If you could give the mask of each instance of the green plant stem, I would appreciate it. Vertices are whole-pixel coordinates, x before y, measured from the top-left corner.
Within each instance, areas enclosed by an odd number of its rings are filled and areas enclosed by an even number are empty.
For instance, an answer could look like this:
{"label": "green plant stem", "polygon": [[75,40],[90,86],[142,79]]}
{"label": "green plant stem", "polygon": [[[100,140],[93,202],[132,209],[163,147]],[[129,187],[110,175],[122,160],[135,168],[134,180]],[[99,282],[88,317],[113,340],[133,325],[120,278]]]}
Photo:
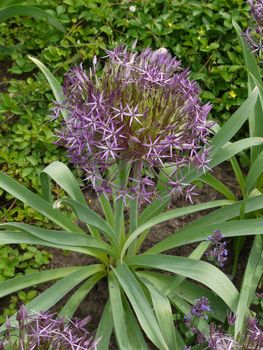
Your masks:
{"label": "green plant stem", "polygon": [[109,200],[104,194],[103,194],[99,196],[100,203],[104,213],[105,217],[107,221],[111,226],[112,227],[114,227],[114,216],[110,201]]}
{"label": "green plant stem", "polygon": [[234,261],[232,270],[231,275],[232,278],[234,278],[236,274],[238,264],[239,260],[240,253],[244,245],[246,238],[247,237],[241,236],[243,237],[238,237],[234,238],[234,243],[233,241],[234,247]]}
{"label": "green plant stem", "polygon": [[[124,203],[123,198],[119,198],[114,200],[114,228],[117,240],[121,247],[124,243],[125,239],[125,233],[124,212]],[[118,165],[118,175],[115,184],[120,187],[124,187],[127,182],[128,177],[130,169],[129,164],[125,164],[124,162],[120,162]]]}
{"label": "green plant stem", "polygon": [[245,195],[245,181],[244,176],[236,158],[237,157],[232,157],[230,160],[231,165],[234,172],[237,180],[239,184],[242,196],[244,197]]}
{"label": "green plant stem", "polygon": [[[129,202],[130,206],[130,210],[129,225],[130,223],[129,234],[131,234],[135,231],[138,225],[138,201],[135,197],[135,199],[131,199]],[[137,240],[135,240],[131,245],[129,248],[128,252],[128,256],[131,256],[136,254],[136,250]],[[139,173],[139,169],[138,165],[137,168],[135,165],[134,170],[133,176],[134,180],[134,184],[136,187],[136,181],[138,178]]]}

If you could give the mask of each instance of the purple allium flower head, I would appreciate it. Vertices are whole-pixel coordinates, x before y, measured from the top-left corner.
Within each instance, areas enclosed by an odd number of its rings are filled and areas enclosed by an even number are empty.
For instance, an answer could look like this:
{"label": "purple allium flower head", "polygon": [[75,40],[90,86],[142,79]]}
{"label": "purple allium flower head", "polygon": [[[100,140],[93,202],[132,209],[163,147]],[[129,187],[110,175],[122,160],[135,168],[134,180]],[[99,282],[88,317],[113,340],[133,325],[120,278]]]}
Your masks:
{"label": "purple allium flower head", "polygon": [[210,324],[210,336],[207,340],[209,348],[209,349],[214,350],[235,350],[239,348],[239,344],[230,336],[224,333],[221,329],[217,329],[214,325],[215,324]]}
{"label": "purple allium flower head", "polygon": [[[74,164],[81,169],[96,190],[109,193],[113,187],[106,184],[105,177],[111,182],[115,179],[105,175],[108,169],[114,164],[122,164],[129,163],[131,167],[128,185],[126,191],[115,186],[113,190],[117,196],[133,197],[146,202],[156,195],[156,184],[154,180],[163,170],[165,166],[174,166],[174,174],[180,174],[179,178],[172,182],[180,193],[183,180],[180,171],[183,167],[192,165],[202,170],[208,165],[208,136],[211,125],[206,119],[211,108],[210,104],[202,105],[199,96],[199,88],[197,84],[189,79],[189,71],[182,69],[179,61],[171,56],[166,48],[155,51],[146,49],[140,53],[128,51],[127,47],[119,47],[111,51],[107,51],[107,60],[102,72],[97,72],[97,60],[95,60],[92,68],[86,72],[82,66],[74,68],[65,76],[64,87],[65,101],[63,106],[55,106],[54,115],[58,116],[64,108],[68,116],[64,121],[61,129],[58,134],[60,143],[67,147],[69,157]],[[144,180],[147,175],[148,181],[147,185]],[[205,151],[200,153],[201,147]],[[189,198],[192,191],[188,191]]]}
{"label": "purple allium flower head", "polygon": [[248,2],[250,5],[251,13],[253,16],[258,25],[263,26],[263,0],[248,0]]}
{"label": "purple allium flower head", "polygon": [[248,2],[250,6],[250,11],[253,18],[253,22],[250,26],[244,33],[244,37],[247,43],[253,52],[256,53],[262,58],[263,46],[263,0],[248,0]]}
{"label": "purple allium flower head", "polygon": [[[87,331],[86,326],[91,317],[87,317],[82,320],[66,320],[65,318],[56,316],[57,315],[45,312],[28,315],[25,307],[22,305],[18,313],[18,318],[17,316],[19,333],[18,338],[14,337],[10,337],[10,332],[12,336],[12,330],[16,331],[17,327],[11,327],[9,320],[7,320],[9,331],[9,336],[6,331],[0,342],[0,349],[6,345],[11,349],[26,349],[30,350],[45,349],[56,350],[54,349],[87,350],[95,350],[98,343],[99,339],[94,340]],[[14,343],[14,339],[17,339],[17,343]]]}
{"label": "purple allium flower head", "polygon": [[224,241],[222,242],[223,235],[222,235],[220,230],[215,230],[213,235],[209,236],[208,239],[212,243],[212,247],[206,252],[206,256],[209,261],[212,261],[216,263],[219,267],[223,267],[226,260],[227,260],[227,256],[228,252],[226,248],[226,242]]}
{"label": "purple allium flower head", "polygon": [[254,318],[250,318],[247,322],[247,338],[246,336],[247,348],[250,349],[262,349],[263,345],[263,332],[258,323],[258,320]]}

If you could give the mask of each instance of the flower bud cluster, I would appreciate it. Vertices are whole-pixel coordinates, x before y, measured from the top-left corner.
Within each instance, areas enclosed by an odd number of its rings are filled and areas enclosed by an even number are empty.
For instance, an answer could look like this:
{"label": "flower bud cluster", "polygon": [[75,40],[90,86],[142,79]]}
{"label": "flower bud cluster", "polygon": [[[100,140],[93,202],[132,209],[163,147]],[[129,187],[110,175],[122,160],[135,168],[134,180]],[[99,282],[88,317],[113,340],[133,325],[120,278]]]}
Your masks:
{"label": "flower bud cluster", "polygon": [[223,237],[220,230],[215,230],[213,235],[209,236],[208,239],[211,243],[212,244],[210,249],[206,252],[206,256],[209,261],[215,262],[216,265],[222,268],[227,259],[228,251],[226,248],[226,242],[222,241]]}

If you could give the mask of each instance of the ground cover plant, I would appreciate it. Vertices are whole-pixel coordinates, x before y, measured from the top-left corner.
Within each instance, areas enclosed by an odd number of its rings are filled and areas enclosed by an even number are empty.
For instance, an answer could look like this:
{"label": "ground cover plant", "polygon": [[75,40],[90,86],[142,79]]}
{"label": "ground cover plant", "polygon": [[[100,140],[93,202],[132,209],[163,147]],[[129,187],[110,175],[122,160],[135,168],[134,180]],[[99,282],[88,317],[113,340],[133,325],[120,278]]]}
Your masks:
{"label": "ground cover plant", "polygon": [[[247,148],[262,145],[262,138],[253,136],[233,143],[229,142],[249,116],[259,117],[253,113],[259,97],[259,87],[257,81],[248,98],[208,143],[207,136],[212,126],[207,117],[211,107],[200,103],[197,85],[188,78],[188,71],[180,69],[180,63],[165,49],[154,51],[147,49],[140,54],[130,51],[125,47],[120,47],[112,51],[107,51],[108,59],[102,73],[97,74],[96,68],[99,63],[95,57],[91,68],[86,72],[81,66],[68,73],[62,89],[56,79],[40,61],[32,59],[44,73],[52,86],[57,101],[55,117],[62,113],[64,120],[59,131],[59,142],[64,144],[73,163],[80,168],[98,194],[104,215],[100,216],[89,208],[79,188],[78,183],[67,166],[60,162],[54,162],[44,169],[41,176],[43,197],[38,196],[4,174],[0,173],[1,187],[50,219],[64,231],[50,230],[33,225],[11,222],[1,225],[0,242],[36,244],[74,251],[96,257],[101,263],[87,266],[76,266],[40,272],[1,282],[1,296],[50,280],[59,279],[55,284],[27,304],[27,309],[37,312],[50,309],[68,292],[82,283],[61,309],[60,315],[71,318],[81,301],[99,280],[107,278],[109,296],[98,328],[97,337],[102,337],[97,349],[108,349],[113,328],[120,349],[149,348],[140,329],[158,349],[182,349],[185,345],[183,337],[173,323],[172,305],[186,315],[193,314],[198,304],[202,311],[210,311],[206,298],[210,299],[213,312],[211,317],[222,322],[226,319],[228,309],[235,313],[234,338],[240,337],[245,327],[248,309],[262,273],[262,219],[237,218],[243,203],[230,200],[221,200],[165,211],[169,201],[171,192],[184,193],[191,200],[192,186],[186,186],[212,168]],[[225,237],[256,235],[251,255],[240,293],[226,275],[217,267],[199,259],[217,238],[208,239],[218,228]],[[209,214],[156,244],[145,252],[140,252],[141,245],[156,224],[191,213],[223,206],[227,206]],[[188,258],[164,254],[166,250],[194,242],[200,242]],[[195,329],[209,342],[211,338],[210,327],[202,316],[199,322],[193,321]],[[54,180],[69,196],[53,202],[49,179]],[[79,220],[87,225],[87,232],[63,214],[63,206],[71,207]],[[252,212],[262,208],[262,195],[251,199],[243,211]],[[224,245],[216,245],[212,255],[222,265],[226,254]],[[175,273],[176,277],[161,274],[154,269]],[[185,278],[200,282],[209,289],[189,281]],[[144,210],[138,211],[143,202],[148,203]],[[124,214],[125,206],[128,210],[128,220]]]}

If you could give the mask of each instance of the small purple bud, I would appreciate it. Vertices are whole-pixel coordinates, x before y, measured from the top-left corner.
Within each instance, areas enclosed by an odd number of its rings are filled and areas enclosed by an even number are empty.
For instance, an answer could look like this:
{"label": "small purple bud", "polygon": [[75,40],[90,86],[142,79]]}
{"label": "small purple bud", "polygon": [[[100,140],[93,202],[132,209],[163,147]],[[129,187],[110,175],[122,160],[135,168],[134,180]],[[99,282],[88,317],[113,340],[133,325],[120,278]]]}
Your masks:
{"label": "small purple bud", "polygon": [[208,235],[208,240],[211,241],[212,245],[211,249],[209,249],[207,253],[206,251],[206,256],[209,261],[214,261],[217,266],[222,267],[223,267],[225,262],[227,259],[228,252],[226,248],[226,242],[222,242],[223,235],[222,235],[220,230],[215,230],[213,235],[209,236]]}
{"label": "small purple bud", "polygon": [[19,307],[21,308],[18,310],[16,318],[18,322],[24,324],[26,320],[27,316],[27,311],[24,305],[23,304]]}
{"label": "small purple bud", "polygon": [[235,324],[236,320],[236,315],[232,312],[228,312],[227,314],[227,318],[229,326],[233,326]]}

